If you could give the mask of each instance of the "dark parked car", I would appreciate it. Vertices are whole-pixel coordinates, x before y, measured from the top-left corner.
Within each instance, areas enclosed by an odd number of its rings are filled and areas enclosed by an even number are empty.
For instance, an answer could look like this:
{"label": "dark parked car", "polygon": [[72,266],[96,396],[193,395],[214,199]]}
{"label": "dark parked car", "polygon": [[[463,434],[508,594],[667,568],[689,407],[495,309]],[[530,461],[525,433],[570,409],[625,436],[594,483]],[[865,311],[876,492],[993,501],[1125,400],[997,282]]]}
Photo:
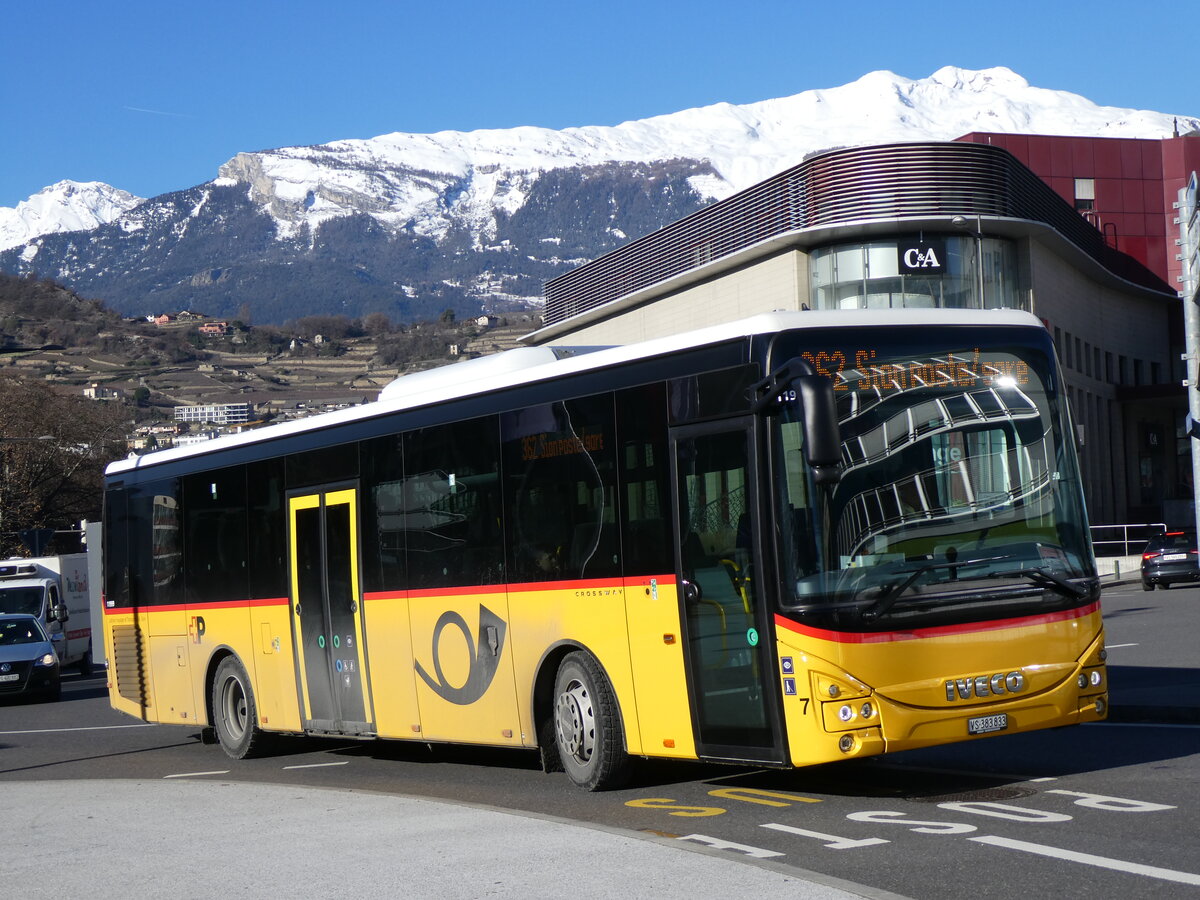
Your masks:
{"label": "dark parked car", "polygon": [[38,695],[57,701],[61,692],[60,663],[50,638],[36,617],[22,614],[2,614],[0,618],[0,697]]}
{"label": "dark parked car", "polygon": [[1159,534],[1150,540],[1142,555],[1141,576],[1143,589],[1150,592],[1157,585],[1167,586],[1179,582],[1200,582],[1200,557],[1197,550],[1197,538],[1195,533],[1186,531],[1172,531]]}

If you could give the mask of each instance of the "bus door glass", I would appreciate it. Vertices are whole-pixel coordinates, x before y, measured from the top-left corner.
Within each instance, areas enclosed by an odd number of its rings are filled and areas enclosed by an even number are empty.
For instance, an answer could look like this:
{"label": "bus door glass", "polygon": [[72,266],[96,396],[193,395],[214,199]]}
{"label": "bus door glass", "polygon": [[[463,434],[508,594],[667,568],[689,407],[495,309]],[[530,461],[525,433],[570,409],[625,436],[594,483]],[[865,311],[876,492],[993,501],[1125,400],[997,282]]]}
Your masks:
{"label": "bus door glass", "polygon": [[353,488],[289,497],[291,598],[301,699],[306,729],[319,732],[359,734],[373,732],[363,636],[357,526],[357,492]]}
{"label": "bus door glass", "polygon": [[769,627],[763,615],[755,522],[755,482],[752,461],[753,433],[749,425],[730,429],[726,423],[720,426],[692,426],[673,429],[671,441],[675,478],[677,577],[680,588],[698,742],[702,756],[735,759],[777,760],[782,753],[768,702],[770,668],[765,651],[769,645]]}

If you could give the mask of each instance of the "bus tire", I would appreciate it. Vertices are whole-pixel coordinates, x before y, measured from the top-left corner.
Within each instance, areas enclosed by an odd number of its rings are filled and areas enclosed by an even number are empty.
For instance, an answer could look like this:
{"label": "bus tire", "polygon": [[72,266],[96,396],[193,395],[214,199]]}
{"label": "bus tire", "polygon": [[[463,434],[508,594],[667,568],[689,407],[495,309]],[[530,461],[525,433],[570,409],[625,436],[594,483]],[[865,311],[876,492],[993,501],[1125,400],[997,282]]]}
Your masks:
{"label": "bus tire", "polygon": [[252,689],[245,669],[235,657],[227,656],[219,664],[216,671],[211,692],[213,726],[219,743],[226,754],[235,759],[249,758],[260,753],[265,743],[265,736],[257,725],[257,711]]}
{"label": "bus tire", "polygon": [[554,711],[555,739],[564,770],[575,784],[588,791],[606,790],[621,786],[628,776],[629,760],[624,747],[620,717],[612,688],[599,665],[588,653],[575,651],[563,658],[556,677],[554,693]]}

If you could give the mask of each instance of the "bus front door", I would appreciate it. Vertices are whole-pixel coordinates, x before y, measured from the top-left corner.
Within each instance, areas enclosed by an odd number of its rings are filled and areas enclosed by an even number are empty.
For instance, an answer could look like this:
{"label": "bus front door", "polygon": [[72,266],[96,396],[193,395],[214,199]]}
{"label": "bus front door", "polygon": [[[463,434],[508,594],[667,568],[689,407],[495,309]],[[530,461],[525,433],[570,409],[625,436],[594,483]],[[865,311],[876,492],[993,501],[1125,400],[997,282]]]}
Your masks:
{"label": "bus front door", "polygon": [[753,422],[741,419],[735,429],[727,423],[674,428],[671,437],[675,503],[677,579],[682,607],[697,748],[702,757],[727,759],[783,762],[783,746],[770,650],[770,626],[763,609],[759,540],[756,531],[756,474],[753,451]]}
{"label": "bus front door", "polygon": [[301,705],[305,730],[318,733],[365,734],[374,733],[367,676],[359,570],[357,523],[357,490],[350,488],[289,496],[289,553],[292,617]]}

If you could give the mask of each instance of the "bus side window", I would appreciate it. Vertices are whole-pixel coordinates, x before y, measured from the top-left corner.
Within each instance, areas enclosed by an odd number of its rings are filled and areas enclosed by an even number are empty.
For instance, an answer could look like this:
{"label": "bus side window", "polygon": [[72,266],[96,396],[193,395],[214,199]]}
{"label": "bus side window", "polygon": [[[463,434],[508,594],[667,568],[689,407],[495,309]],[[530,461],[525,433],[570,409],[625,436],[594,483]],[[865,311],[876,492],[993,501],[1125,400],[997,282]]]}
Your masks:
{"label": "bus side window", "polygon": [[616,486],[612,394],[601,395],[532,407],[505,414],[502,418],[506,508],[511,511],[508,540],[513,582],[610,577],[620,572],[616,524]]}
{"label": "bus side window", "polygon": [[378,485],[374,497],[379,524],[395,532],[389,538],[393,552],[403,545],[411,588],[504,583],[501,505],[499,501],[499,455],[497,418],[489,417],[422,429],[404,435],[404,477],[397,483]]}
{"label": "bus side window", "polygon": [[667,400],[665,384],[661,382],[620,391],[616,395],[618,439],[620,443],[620,478],[624,572],[626,576],[664,574],[674,571],[669,503],[667,433],[666,422]]}
{"label": "bus side window", "polygon": [[[246,481],[244,467],[234,467],[191,475],[183,479],[184,511],[184,565],[188,587],[186,602],[210,602],[247,599],[248,594]],[[149,573],[140,572],[139,577],[145,582]]]}

